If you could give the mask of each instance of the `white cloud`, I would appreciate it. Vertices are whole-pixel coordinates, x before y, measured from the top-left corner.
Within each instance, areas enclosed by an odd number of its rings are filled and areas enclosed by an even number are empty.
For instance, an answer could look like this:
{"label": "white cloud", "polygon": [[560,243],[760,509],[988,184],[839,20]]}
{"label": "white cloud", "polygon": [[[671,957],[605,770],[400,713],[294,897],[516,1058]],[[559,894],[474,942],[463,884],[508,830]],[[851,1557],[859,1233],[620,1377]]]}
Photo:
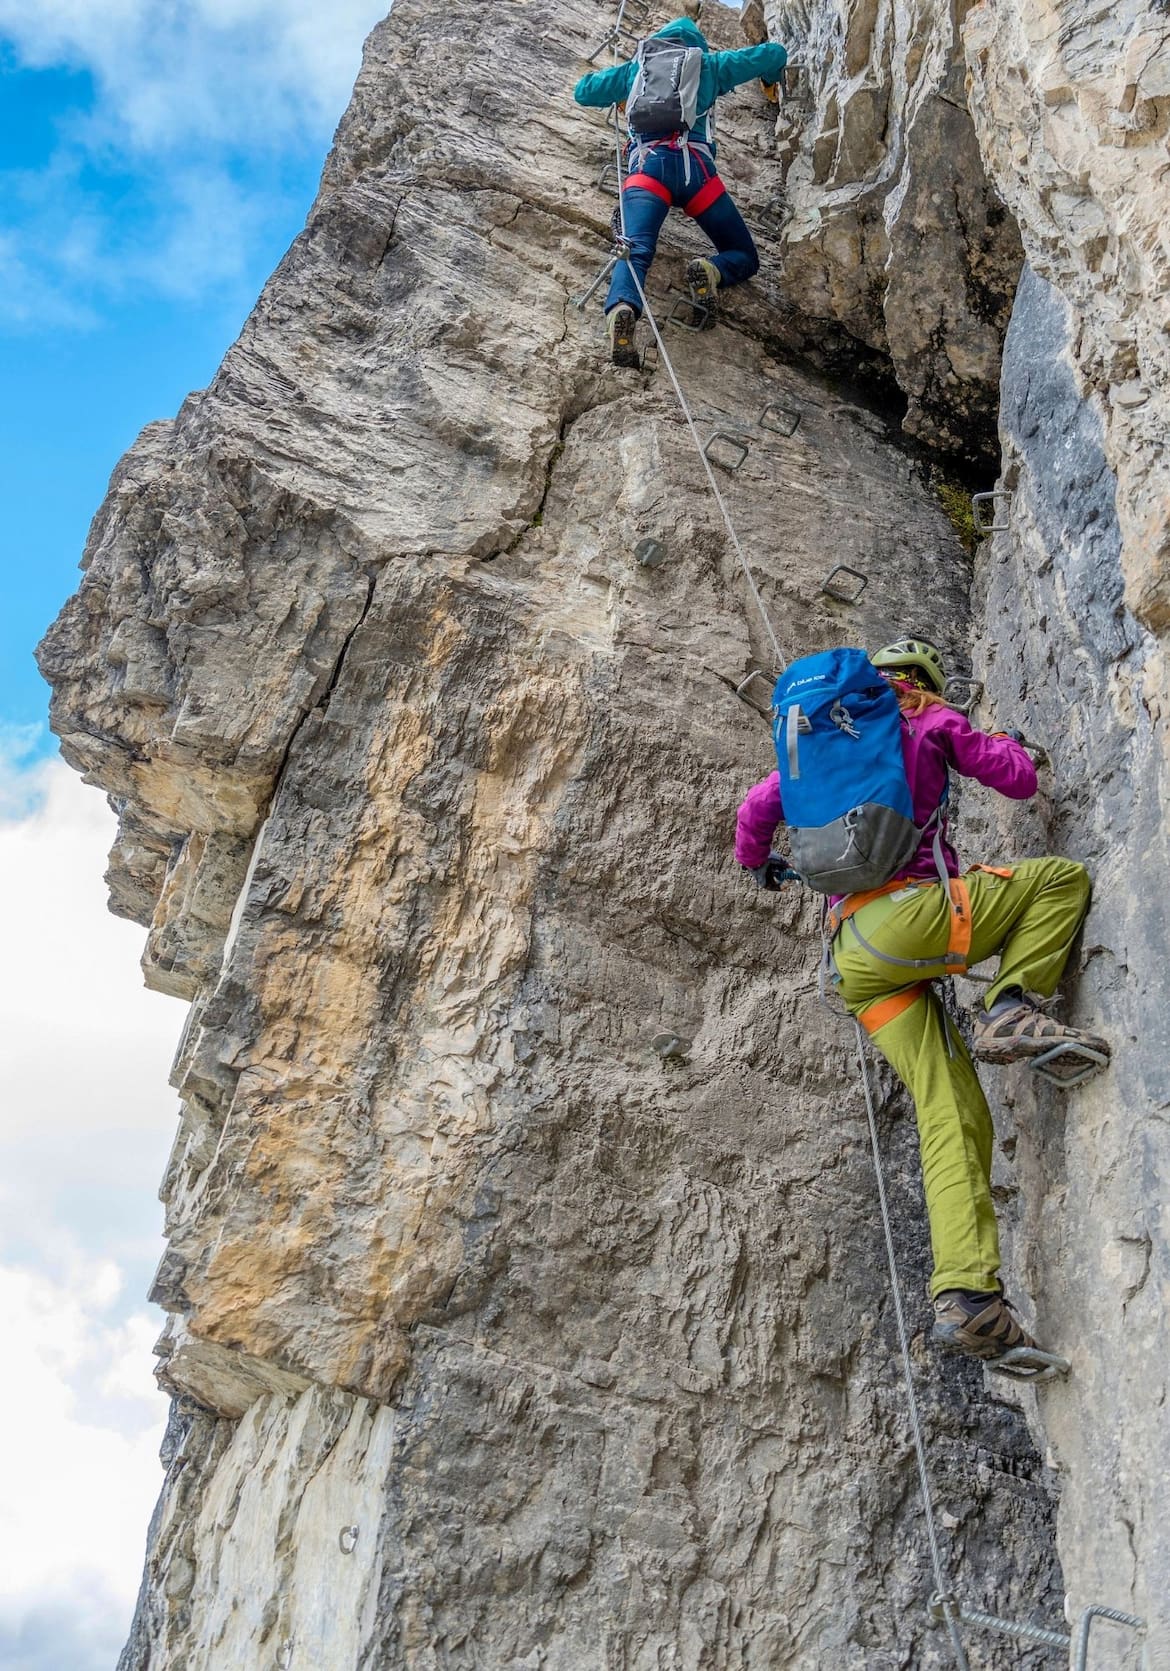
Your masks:
{"label": "white cloud", "polygon": [[175,1098],[166,1077],[184,1013],[178,1003],[144,991],[138,961],[144,931],[108,914],[101,877],[115,824],[104,799],[56,759],[21,768],[18,757],[32,736],[0,731],[0,914],[6,949],[0,965],[0,1100],[6,1115],[0,1135],[0,1295],[5,1371],[0,1380],[0,1668],[18,1671],[107,1671],[130,1620],[151,1510],[161,1482],[157,1453],[166,1404],[153,1383],[151,1345],[161,1325],[142,1300],[160,1245],[161,1210],[155,1197],[174,1127]]}
{"label": "white cloud", "polygon": [[94,133],[142,151],[196,140],[280,146],[291,135],[335,123],[353,85],[364,35],[389,11],[389,0],[267,0],[189,0],[179,7],[167,0],[37,0],[0,0],[0,32],[12,42],[20,61],[31,67],[65,66],[90,72],[98,93]]}
{"label": "white cloud", "polygon": [[0,1266],[0,1313],[5,1319],[6,1372],[0,1383],[0,1429],[6,1440],[0,1493],[0,1602],[8,1612],[22,1597],[30,1602],[74,1581],[97,1583],[128,1604],[136,1592],[148,1521],[162,1479],[157,1452],[167,1404],[150,1380],[149,1342],[158,1328],[144,1312],[119,1320],[115,1310],[121,1287],[115,1267],[101,1261],[90,1271],[79,1261],[61,1282],[21,1266]]}
{"label": "white cloud", "polygon": [[89,74],[93,101],[58,113],[58,143],[39,167],[0,173],[0,322],[12,329],[84,328],[99,322],[104,304],[145,296],[204,301],[225,296],[234,311],[246,308],[307,208],[313,177],[351,92],[366,34],[390,9],[385,0],[184,0],[37,0],[0,0],[0,40],[18,69],[64,68]]}

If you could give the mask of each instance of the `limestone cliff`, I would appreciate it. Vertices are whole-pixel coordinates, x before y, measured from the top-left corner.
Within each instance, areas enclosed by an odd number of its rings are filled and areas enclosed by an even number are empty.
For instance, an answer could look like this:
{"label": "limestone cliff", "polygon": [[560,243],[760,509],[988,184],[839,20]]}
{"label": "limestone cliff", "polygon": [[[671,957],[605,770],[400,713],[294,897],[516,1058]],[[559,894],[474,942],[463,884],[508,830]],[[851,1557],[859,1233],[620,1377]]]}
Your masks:
{"label": "limestone cliff", "polygon": [[[169,1245],[153,1293],[170,1315],[159,1372],[176,1399],[141,1599],[122,1671],[410,1667],[935,1667],[951,1661],[924,1608],[931,1587],[850,1032],[815,1000],[815,905],[753,893],[729,858],[735,805],[772,747],[760,703],[772,653],[661,366],[620,373],[602,364],[599,313],[570,305],[605,259],[607,128],[568,94],[613,13],[595,0],[400,0],[373,36],[311,214],[210,388],[139,438],[92,527],[83,581],[42,648],[65,757],[111,794],[122,821],[109,875],[113,907],[147,925],[146,980],[192,1001],[174,1072],[184,1109],[164,1187]],[[1077,1366],[1069,1384],[1019,1401],[922,1345],[926,1252],[912,1119],[886,1080],[881,1116],[947,1558],[965,1603],[1059,1628],[1063,1595],[1132,1608],[1158,1626],[1164,1551],[1165,1026],[1157,1000],[1163,671],[1149,529],[1159,456],[1113,476],[1138,401],[1103,399],[1092,379],[1117,295],[1031,209],[1055,142],[1005,138],[1010,53],[1041,27],[1024,5],[966,16],[976,120],[965,111],[960,8],[803,1],[744,22],[789,37],[801,68],[779,117],[753,87],[727,101],[722,162],[765,256],[760,280],[729,297],[717,331],[666,337],[703,435],[734,433],[725,497],[786,654],[920,630],[988,684],[983,718],[1024,725],[1053,755],[1042,801],[1005,821],[980,790],[962,801],[971,846],[1054,844],[1089,860],[1100,880],[1073,1003],[1118,1043],[1118,1070],[1060,1108],[1012,1074],[1001,1097],[1002,1196],[1016,1223],[1013,1276]],[[985,460],[1020,236],[996,193],[1015,209],[1029,260],[1007,340],[1000,431],[1011,524],[971,561],[906,430],[950,459]],[[664,317],[697,233],[683,225],[665,236],[650,296]],[[1133,329],[1152,344],[1158,266],[1143,243]],[[1046,1665],[1045,1650],[984,1637],[973,1665]],[[1088,180],[1128,271],[1127,231],[1105,166]],[[840,562],[871,576],[853,607],[820,589]],[[1154,346],[1143,372],[1150,422],[1163,407]],[[1136,77],[1143,135],[1165,111]],[[1118,37],[1082,73],[1108,83]],[[1076,33],[1084,0],[1064,0],[1061,41]],[[722,45],[738,40],[732,13],[709,21]]]}

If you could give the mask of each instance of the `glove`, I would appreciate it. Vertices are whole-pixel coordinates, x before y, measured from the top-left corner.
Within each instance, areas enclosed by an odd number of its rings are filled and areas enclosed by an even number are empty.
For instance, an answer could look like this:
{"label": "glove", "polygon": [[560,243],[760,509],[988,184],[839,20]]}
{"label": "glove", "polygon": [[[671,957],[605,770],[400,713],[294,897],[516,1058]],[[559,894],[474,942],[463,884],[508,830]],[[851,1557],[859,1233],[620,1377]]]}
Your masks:
{"label": "glove", "polygon": [[760,84],[765,96],[772,104],[779,104],[779,89],[777,83],[767,83],[761,79]]}
{"label": "glove", "polygon": [[756,867],[749,867],[750,873],[755,879],[757,887],[767,891],[780,891],[786,881],[796,879],[796,873],[789,868],[783,858],[770,853],[768,860]]}
{"label": "glove", "polygon": [[1026,746],[1026,740],[1022,732],[1017,729],[1008,728],[990,734],[994,737],[1005,738],[1014,742],[1022,746]]}

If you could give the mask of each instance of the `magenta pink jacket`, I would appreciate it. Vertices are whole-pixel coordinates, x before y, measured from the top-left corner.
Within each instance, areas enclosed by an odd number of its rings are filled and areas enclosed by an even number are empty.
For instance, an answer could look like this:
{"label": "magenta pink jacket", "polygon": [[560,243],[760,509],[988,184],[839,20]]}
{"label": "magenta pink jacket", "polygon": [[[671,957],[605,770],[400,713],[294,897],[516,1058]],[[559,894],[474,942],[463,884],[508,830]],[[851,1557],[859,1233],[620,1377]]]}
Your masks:
{"label": "magenta pink jacket", "polygon": [[[902,742],[906,773],[911,790],[916,824],[924,825],[941,802],[950,767],[1012,799],[1028,799],[1037,789],[1035,765],[1023,747],[1007,737],[985,734],[973,728],[966,717],[950,707],[932,705],[913,718],[902,716]],[[783,820],[778,771],[753,787],[738,808],[735,853],[738,863],[751,869],[766,861],[777,829]],[[899,878],[934,877],[933,830],[924,837],[912,862],[899,874]],[[948,870],[953,876],[960,873],[958,858],[948,843],[943,843]]]}

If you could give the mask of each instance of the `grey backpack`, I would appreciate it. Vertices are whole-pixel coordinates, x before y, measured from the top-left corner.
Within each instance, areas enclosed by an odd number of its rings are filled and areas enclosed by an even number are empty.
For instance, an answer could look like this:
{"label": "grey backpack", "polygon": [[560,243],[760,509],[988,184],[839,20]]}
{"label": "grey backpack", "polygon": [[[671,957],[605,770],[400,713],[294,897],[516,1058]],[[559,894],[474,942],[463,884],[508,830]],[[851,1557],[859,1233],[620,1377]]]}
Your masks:
{"label": "grey backpack", "polygon": [[640,136],[659,136],[689,130],[696,121],[703,52],[701,48],[685,45],[669,38],[649,37],[639,43],[636,57],[637,73],[626,103],[626,117],[630,132]]}

